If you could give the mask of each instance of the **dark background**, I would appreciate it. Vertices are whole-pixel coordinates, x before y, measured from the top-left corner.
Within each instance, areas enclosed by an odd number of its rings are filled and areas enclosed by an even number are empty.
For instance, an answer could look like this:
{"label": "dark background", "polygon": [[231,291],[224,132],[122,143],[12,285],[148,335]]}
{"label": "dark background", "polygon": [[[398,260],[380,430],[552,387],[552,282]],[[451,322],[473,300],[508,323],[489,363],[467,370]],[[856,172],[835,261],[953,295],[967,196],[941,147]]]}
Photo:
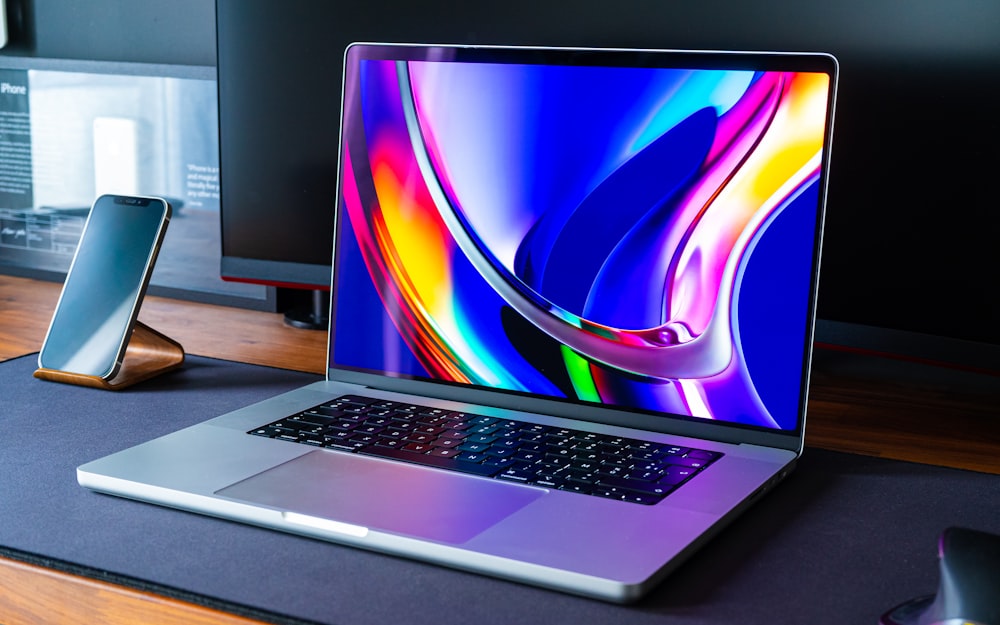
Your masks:
{"label": "dark background", "polygon": [[[421,40],[431,42],[741,49],[814,50],[832,52],[840,59],[841,72],[820,295],[820,338],[925,357],[964,360],[969,364],[1000,370],[1000,315],[995,276],[999,268],[1000,202],[997,194],[1000,153],[1000,4],[992,0],[851,0],[836,2],[805,0],[596,1],[516,0],[497,2],[346,0],[336,3],[300,0],[270,0],[278,29],[315,9],[337,11],[339,19],[319,30],[315,44],[339,51],[348,40]],[[215,62],[215,6],[213,0],[8,0],[10,43],[2,54],[44,57],[214,66]],[[947,356],[938,349],[943,344],[925,335],[947,338]],[[316,80],[339,81],[339,67],[332,75],[316,76]],[[870,331],[867,326],[904,332]]]}

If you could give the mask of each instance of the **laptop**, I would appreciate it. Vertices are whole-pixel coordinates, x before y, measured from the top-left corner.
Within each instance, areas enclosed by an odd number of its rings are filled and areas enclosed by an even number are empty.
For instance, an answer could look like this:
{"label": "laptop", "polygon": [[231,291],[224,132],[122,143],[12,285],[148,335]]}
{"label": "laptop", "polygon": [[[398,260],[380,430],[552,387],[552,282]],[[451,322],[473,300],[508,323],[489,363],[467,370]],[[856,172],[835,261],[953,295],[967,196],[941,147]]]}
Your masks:
{"label": "laptop", "polygon": [[344,82],[327,379],[83,465],[77,480],[89,489],[614,602],[635,601],[791,470],[802,451],[837,65],[829,54],[804,54],[353,44],[346,50]]}

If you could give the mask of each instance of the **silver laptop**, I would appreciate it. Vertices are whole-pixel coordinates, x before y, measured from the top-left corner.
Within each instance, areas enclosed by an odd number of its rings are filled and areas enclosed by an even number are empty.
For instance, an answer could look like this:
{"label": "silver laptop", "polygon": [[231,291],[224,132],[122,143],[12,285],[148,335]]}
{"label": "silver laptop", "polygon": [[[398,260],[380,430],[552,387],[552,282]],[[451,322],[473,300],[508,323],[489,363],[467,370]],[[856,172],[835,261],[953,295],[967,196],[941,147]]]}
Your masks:
{"label": "silver laptop", "polygon": [[616,602],[636,600],[792,468],[802,448],[837,61],[828,55],[353,44],[346,51],[334,268],[328,379],[78,467],[79,484],[91,489]]}

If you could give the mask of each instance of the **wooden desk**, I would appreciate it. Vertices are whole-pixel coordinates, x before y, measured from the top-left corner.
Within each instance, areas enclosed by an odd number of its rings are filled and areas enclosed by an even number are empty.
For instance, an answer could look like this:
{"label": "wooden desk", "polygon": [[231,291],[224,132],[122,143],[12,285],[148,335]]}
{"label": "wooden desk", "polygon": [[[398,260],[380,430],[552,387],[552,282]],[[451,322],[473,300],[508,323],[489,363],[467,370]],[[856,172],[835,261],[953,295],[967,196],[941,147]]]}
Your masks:
{"label": "wooden desk", "polygon": [[[952,371],[833,352],[818,351],[810,399],[807,444],[816,447],[977,470],[1000,475],[1000,380],[986,376],[959,375]],[[51,622],[156,623],[250,623],[254,621],[189,603],[89,578],[56,571],[0,557],[0,622],[10,625]],[[317,373],[325,372],[326,333],[287,328],[279,315],[150,297],[139,316],[146,323],[182,343],[188,353]],[[0,276],[0,360],[38,351],[60,290],[57,284]]]}
{"label": "wooden desk", "polygon": [[[282,315],[154,297],[146,297],[139,315],[141,321],[181,343],[188,353],[300,371],[324,374],[326,357],[326,332],[294,329],[284,324]],[[59,284],[0,275],[0,361],[38,351],[42,343],[61,288]]]}

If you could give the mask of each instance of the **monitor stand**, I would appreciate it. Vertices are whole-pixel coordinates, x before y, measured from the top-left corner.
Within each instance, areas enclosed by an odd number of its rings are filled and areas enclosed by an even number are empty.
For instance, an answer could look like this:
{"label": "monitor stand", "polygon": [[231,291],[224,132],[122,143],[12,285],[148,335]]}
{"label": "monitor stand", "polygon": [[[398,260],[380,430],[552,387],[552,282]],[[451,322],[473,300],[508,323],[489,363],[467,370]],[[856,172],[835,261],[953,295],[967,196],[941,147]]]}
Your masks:
{"label": "monitor stand", "polygon": [[329,324],[329,308],[330,292],[323,290],[285,290],[278,295],[285,301],[284,314],[285,323],[295,328],[327,331]]}

